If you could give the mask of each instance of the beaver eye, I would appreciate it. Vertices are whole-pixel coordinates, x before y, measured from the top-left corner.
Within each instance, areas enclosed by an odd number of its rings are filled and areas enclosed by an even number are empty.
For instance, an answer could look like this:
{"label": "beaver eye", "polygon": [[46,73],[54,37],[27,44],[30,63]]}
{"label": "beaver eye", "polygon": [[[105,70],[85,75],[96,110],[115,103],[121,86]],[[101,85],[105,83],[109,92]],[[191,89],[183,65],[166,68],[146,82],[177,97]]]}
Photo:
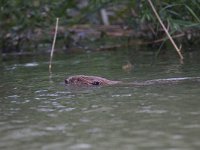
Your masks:
{"label": "beaver eye", "polygon": [[99,85],[101,83],[97,81],[95,81],[91,84],[94,85]]}

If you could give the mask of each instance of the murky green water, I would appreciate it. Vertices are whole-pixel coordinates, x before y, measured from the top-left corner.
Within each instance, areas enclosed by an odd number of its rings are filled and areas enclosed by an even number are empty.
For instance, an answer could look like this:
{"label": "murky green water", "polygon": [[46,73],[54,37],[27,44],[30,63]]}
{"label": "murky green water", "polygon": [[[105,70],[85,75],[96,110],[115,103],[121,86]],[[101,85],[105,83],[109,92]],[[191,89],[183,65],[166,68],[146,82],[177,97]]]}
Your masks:
{"label": "murky green water", "polygon": [[[54,56],[53,73],[50,79],[48,72],[48,58],[43,58],[33,57],[24,59],[19,57],[16,61],[6,61],[1,63],[0,86],[0,149],[5,150],[34,150],[38,149],[45,150],[196,150],[200,149],[200,82],[189,81],[172,84],[158,84],[147,86],[141,86],[137,87],[125,85],[117,85],[109,87],[76,89],[70,89],[64,86],[63,81],[66,76],[77,74],[96,75],[102,76],[111,79],[119,79],[126,82],[150,80],[155,79],[177,77],[200,76],[200,60],[199,54],[193,53],[186,53],[184,64],[180,64],[175,54],[162,56],[155,60],[152,53],[143,54],[139,53],[135,54],[131,53],[123,54],[119,52],[102,52],[100,53],[91,53],[71,55]],[[128,72],[123,70],[122,66],[126,64],[128,59],[134,65],[134,69]]]}

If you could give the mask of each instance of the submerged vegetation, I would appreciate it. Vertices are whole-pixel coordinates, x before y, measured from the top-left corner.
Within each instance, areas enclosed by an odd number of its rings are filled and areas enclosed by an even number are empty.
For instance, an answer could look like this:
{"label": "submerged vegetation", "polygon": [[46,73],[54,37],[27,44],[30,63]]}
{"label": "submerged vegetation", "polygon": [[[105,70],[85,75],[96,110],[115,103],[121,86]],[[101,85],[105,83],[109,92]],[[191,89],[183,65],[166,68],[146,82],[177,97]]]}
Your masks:
{"label": "submerged vegetation", "polygon": [[[0,45],[1,53],[17,52],[22,53],[30,53],[49,50],[51,45],[54,33],[54,27],[56,18],[58,17],[60,21],[58,31],[58,35],[57,40],[59,45],[59,49],[65,49],[69,50],[75,48],[100,50],[116,48],[120,46],[139,44],[154,45],[162,46],[168,38],[160,25],[147,0],[126,0],[122,1],[116,0],[73,0],[69,1],[63,0],[36,0],[32,1],[22,0],[0,0],[0,6],[1,11],[0,16]],[[153,3],[157,11],[172,37],[181,45],[196,45],[199,43],[200,31],[200,19],[198,14],[200,14],[200,0],[179,0],[175,1],[163,0],[154,0]],[[139,42],[135,42],[137,37],[141,40]]]}

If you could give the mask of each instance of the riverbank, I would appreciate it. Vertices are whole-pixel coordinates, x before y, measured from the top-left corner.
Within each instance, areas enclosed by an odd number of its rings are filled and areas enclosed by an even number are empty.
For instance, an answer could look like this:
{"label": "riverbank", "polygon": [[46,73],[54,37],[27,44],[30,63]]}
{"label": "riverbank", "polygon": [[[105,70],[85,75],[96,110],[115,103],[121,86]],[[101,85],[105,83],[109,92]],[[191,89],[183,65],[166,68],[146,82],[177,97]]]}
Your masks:
{"label": "riverbank", "polygon": [[[106,2],[90,2],[86,0],[64,3],[56,0],[50,4],[48,1],[29,2],[22,0],[19,3],[15,2],[2,2],[2,13],[0,14],[0,18],[2,21],[0,24],[0,48],[3,55],[10,53],[20,53],[18,54],[34,53],[49,52],[52,43],[54,31],[55,18],[59,17],[59,23],[58,34],[56,42],[56,50],[63,51],[81,51],[88,50],[92,51],[113,50],[124,47],[148,46],[157,48],[158,51],[168,44],[168,38],[162,27],[160,25],[151,8],[151,7],[147,1],[139,1],[133,2],[126,0],[120,3],[113,0]],[[182,3],[182,1],[170,2],[166,1],[156,1],[153,4],[161,18],[168,31],[179,47],[182,46],[183,50],[187,49],[185,46],[189,47],[194,46],[199,46],[200,29],[199,27],[200,19],[197,14],[199,14],[199,7],[198,2],[195,1]]]}

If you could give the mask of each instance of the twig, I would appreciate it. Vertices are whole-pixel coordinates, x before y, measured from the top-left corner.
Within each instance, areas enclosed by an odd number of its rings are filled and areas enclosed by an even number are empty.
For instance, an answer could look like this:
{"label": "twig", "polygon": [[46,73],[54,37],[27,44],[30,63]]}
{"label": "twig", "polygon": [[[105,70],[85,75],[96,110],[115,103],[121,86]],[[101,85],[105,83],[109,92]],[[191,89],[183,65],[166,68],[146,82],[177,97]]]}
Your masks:
{"label": "twig", "polygon": [[110,25],[108,15],[106,9],[102,8],[100,11],[102,19],[104,25]]}
{"label": "twig", "polygon": [[172,44],[176,50],[181,60],[185,59],[184,58],[181,53],[180,49],[179,49],[170,35],[162,21],[159,16],[154,6],[151,1],[152,0],[148,0],[149,3],[151,7],[159,22],[164,30],[166,34],[170,40]]}
{"label": "twig", "polygon": [[52,63],[53,56],[55,44],[57,35],[58,25],[59,18],[56,18],[56,25],[55,30],[54,37],[53,41],[52,46],[50,57],[49,68],[49,73],[51,73]]}

